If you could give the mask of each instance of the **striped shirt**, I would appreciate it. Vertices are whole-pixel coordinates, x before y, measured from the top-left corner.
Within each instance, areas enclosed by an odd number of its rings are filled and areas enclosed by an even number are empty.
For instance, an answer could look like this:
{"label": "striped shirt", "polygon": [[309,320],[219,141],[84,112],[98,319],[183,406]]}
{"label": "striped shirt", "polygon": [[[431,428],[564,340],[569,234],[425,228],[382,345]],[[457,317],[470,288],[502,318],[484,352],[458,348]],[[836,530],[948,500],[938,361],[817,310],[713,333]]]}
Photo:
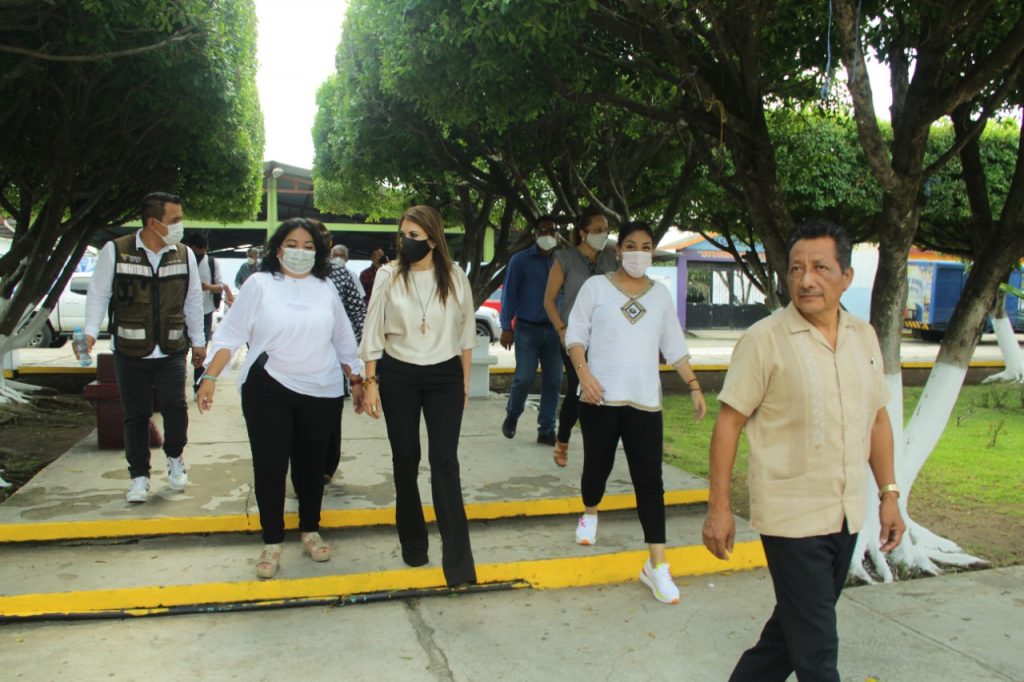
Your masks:
{"label": "striped shirt", "polygon": [[563,297],[558,309],[560,318],[567,324],[572,307],[583,284],[593,275],[611,273],[619,269],[615,250],[613,246],[604,249],[593,263],[576,248],[565,249],[555,252],[555,257],[561,267],[564,279],[562,291]]}

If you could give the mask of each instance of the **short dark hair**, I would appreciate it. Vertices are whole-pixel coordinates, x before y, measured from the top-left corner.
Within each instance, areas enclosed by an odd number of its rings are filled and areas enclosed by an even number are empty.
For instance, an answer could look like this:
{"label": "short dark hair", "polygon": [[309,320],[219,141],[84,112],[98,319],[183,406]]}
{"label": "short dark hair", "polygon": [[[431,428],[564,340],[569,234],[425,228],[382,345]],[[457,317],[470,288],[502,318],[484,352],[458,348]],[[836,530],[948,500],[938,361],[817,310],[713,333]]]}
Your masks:
{"label": "short dark hair", "polygon": [[143,227],[149,218],[154,218],[162,223],[165,212],[165,204],[172,203],[180,206],[182,202],[179,196],[162,192],[154,192],[146,195],[142,200],[140,213]]}
{"label": "short dark hair", "polygon": [[315,246],[315,253],[316,259],[311,273],[319,279],[325,279],[330,271],[329,251],[324,238],[319,228],[315,223],[320,222],[304,218],[292,218],[281,223],[268,242],[266,253],[261,263],[260,271],[273,273],[276,277],[280,276],[281,266],[277,253],[289,233],[296,228],[303,228],[310,234]]}
{"label": "short dark hair", "polygon": [[195,232],[187,235],[182,241],[187,245],[195,248],[206,249],[208,248],[208,239],[203,233]]}
{"label": "short dark hair", "polygon": [[622,244],[627,236],[634,232],[639,231],[645,232],[654,241],[654,233],[650,225],[647,221],[630,221],[623,224],[620,228],[618,234],[618,243]]}
{"label": "short dark hair", "polygon": [[801,224],[790,233],[786,244],[787,262],[794,246],[797,241],[808,239],[831,238],[834,242],[836,258],[843,272],[851,268],[852,244],[849,234],[840,226],[826,219],[811,219]]}
{"label": "short dark hair", "polygon": [[542,222],[549,222],[553,223],[557,226],[558,222],[557,218],[550,214],[543,214],[536,218],[533,224],[533,229],[535,230],[539,228]]}

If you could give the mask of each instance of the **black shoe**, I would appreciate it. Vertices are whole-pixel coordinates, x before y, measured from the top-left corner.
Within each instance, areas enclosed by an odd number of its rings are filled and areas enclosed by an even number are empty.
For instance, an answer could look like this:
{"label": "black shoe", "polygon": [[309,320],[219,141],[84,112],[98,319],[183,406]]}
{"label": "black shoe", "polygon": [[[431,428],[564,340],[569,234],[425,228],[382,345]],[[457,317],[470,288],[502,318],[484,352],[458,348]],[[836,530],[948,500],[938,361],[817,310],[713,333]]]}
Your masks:
{"label": "black shoe", "polygon": [[536,441],[540,444],[551,446],[554,446],[556,442],[556,435],[554,431],[539,433]]}
{"label": "black shoe", "polygon": [[503,421],[501,429],[504,436],[509,439],[513,439],[516,435],[517,419],[510,416],[507,416],[505,420]]}
{"label": "black shoe", "polygon": [[402,554],[403,562],[412,567],[419,567],[427,564],[429,560],[426,552],[421,553],[412,551],[408,552],[403,549]]}

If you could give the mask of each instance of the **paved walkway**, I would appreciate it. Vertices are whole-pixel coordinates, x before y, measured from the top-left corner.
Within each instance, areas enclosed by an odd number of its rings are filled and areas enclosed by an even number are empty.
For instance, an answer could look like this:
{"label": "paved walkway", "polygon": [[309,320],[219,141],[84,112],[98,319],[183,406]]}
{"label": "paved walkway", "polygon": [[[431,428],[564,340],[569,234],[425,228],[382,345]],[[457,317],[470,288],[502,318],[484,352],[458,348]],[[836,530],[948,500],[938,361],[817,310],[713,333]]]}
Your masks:
{"label": "paved walkway", "polygon": [[[763,569],[683,576],[689,566],[677,561],[682,604],[659,605],[635,578],[632,564],[609,585],[543,590],[526,589],[386,601],[387,593],[376,592],[369,603],[245,613],[222,613],[216,604],[202,615],[83,622],[11,623],[0,626],[0,666],[5,680],[191,679],[516,680],[724,680],[743,649],[754,642],[773,602],[770,581]],[[843,680],[1024,680],[1024,566],[848,589],[839,604]],[[101,452],[86,438],[0,508],[1,526],[81,528],[75,524],[248,517],[251,513],[246,441],[231,383],[223,381],[216,413],[193,417],[188,457],[193,484],[183,496],[163,488],[162,459],[155,456],[155,496],[143,507],[130,508],[122,499],[127,480],[121,452]],[[166,538],[1,545],[0,594],[13,595],[94,585],[195,583],[250,572],[256,537],[219,535],[200,540]],[[576,497],[580,455],[575,444],[567,470],[552,466],[548,449],[533,443],[532,412],[524,414],[516,440],[507,441],[497,433],[504,399],[497,397],[472,402],[463,428],[463,460],[468,502],[479,510],[494,502],[526,503],[538,496],[562,501]],[[328,514],[373,513],[388,509],[390,484],[383,424],[348,412],[345,418],[346,447],[340,481],[327,492]],[[331,571],[377,570],[394,555],[394,535],[359,544],[360,531],[344,537],[342,554],[325,566]],[[571,530],[571,511],[550,511],[555,529],[523,522],[518,534],[480,551],[508,558],[550,536],[560,539]],[[728,357],[729,339],[692,339],[695,360]],[[702,491],[703,482],[667,467],[667,487],[682,495]],[[695,528],[684,513],[669,525],[680,543],[700,543]],[[623,511],[622,532],[613,538],[617,549],[637,544],[635,519]],[[295,547],[288,546],[289,559],[306,581],[319,566],[299,562]],[[620,460],[610,491],[624,494],[630,489]],[[693,562],[708,561],[706,553],[694,544]]]}
{"label": "paved walkway", "polygon": [[[770,580],[764,570],[706,576],[680,581],[682,600],[676,607],[655,603],[637,584],[538,591],[515,591],[346,606],[342,608],[315,607],[268,612],[194,615],[163,618],[0,625],[0,657],[4,680],[138,680],[161,681],[242,679],[252,682],[284,680],[475,681],[619,680],[689,682],[724,681],[740,653],[754,642],[772,604]],[[1024,680],[1024,636],[1021,615],[1024,598],[1024,566],[846,590],[838,605],[841,679],[852,682],[971,682]]]}

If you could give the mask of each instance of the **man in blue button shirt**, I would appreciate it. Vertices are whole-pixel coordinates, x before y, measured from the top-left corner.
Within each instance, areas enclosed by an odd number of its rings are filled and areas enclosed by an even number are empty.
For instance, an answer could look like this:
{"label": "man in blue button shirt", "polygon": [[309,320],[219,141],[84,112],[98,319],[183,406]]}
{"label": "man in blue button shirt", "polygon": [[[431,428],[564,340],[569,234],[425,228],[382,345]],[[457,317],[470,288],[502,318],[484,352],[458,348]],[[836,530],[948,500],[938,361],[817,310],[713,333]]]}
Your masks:
{"label": "man in blue button shirt", "polygon": [[502,331],[500,343],[507,350],[515,346],[515,372],[506,407],[507,415],[502,425],[502,434],[511,440],[515,435],[518,420],[524,409],[526,398],[536,376],[538,360],[541,368],[542,386],[540,407],[538,415],[538,443],[551,446],[555,444],[556,411],[563,372],[559,335],[549,321],[543,303],[548,274],[554,260],[552,254],[557,244],[555,217],[543,214],[535,221],[534,244],[512,256],[507,267],[502,293],[501,321]]}

